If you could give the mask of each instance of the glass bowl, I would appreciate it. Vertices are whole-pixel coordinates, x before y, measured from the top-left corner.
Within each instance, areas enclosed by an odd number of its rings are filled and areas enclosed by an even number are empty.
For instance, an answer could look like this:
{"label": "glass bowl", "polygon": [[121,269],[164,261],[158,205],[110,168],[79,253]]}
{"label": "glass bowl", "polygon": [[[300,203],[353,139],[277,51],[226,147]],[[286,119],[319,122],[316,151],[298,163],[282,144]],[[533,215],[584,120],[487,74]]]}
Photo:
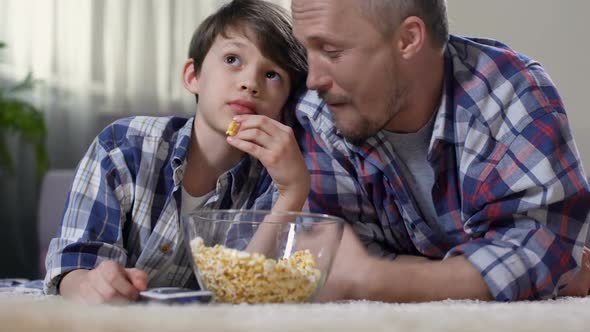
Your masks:
{"label": "glass bowl", "polygon": [[182,228],[184,239],[189,251],[193,268],[201,289],[211,291],[217,303],[299,303],[312,301],[326,280],[342,237],[344,220],[330,215],[296,212],[283,212],[236,210],[204,210],[191,213],[182,217]]}

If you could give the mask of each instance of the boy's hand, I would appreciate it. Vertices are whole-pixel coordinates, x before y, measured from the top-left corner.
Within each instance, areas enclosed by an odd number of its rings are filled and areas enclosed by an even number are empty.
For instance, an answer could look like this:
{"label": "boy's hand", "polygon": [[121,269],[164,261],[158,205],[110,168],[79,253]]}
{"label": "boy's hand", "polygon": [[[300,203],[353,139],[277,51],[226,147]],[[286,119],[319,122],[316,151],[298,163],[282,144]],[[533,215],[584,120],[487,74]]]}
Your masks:
{"label": "boy's hand", "polygon": [[148,277],[145,272],[134,268],[124,268],[116,262],[112,261],[104,261],[92,270],[76,270],[69,273],[62,279],[60,286],[60,293],[65,297],[80,302],[94,304],[107,302],[111,303],[124,302],[137,299],[140,291],[146,290]]}
{"label": "boy's hand", "polygon": [[266,168],[276,185],[281,195],[288,203],[280,205],[282,210],[300,210],[308,196],[310,188],[310,180],[308,170],[294,135],[292,128],[265,116],[259,115],[241,115],[234,117],[235,121],[240,122],[240,130],[236,135],[227,138],[228,143],[236,148],[249,154],[258,159]]}

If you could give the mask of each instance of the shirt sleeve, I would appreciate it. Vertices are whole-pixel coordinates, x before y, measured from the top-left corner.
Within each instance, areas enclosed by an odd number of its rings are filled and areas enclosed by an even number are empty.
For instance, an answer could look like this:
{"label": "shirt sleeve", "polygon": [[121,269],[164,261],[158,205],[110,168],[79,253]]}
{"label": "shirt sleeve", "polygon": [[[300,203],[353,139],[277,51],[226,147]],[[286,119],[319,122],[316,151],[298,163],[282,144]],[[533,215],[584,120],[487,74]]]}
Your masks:
{"label": "shirt sleeve", "polygon": [[130,211],[133,193],[133,182],[122,152],[112,144],[100,137],[107,138],[112,135],[106,129],[91,145],[78,166],[66,203],[63,219],[57,236],[50,243],[46,260],[47,272],[44,283],[44,290],[46,294],[58,294],[57,286],[66,273],[78,269],[92,269],[105,260],[114,260],[125,266],[127,255],[123,245],[122,231],[126,213]]}
{"label": "shirt sleeve", "polygon": [[[389,233],[385,233],[376,209],[371,200],[377,197],[383,197],[383,192],[365,187],[362,183],[374,184],[373,180],[376,170],[357,166],[354,162],[358,162],[342,145],[342,141],[336,141],[334,134],[324,136],[325,132],[314,130],[309,123],[310,119],[303,116],[300,120],[303,127],[301,132],[296,131],[310,175],[310,193],[303,209],[308,212],[333,215],[342,218],[351,225],[359,239],[367,248],[369,255],[394,259],[398,253],[398,249],[391,246]],[[363,170],[357,171],[357,167]],[[330,142],[331,137],[334,141]]]}
{"label": "shirt sleeve", "polygon": [[476,210],[465,223],[465,228],[473,234],[474,240],[453,248],[446,256],[463,255],[480,271],[494,298],[501,301],[547,298],[557,295],[558,291],[579,268],[583,249],[588,232],[588,210],[590,206],[590,199],[588,183],[564,113],[550,112],[534,120],[523,129],[508,146],[497,145],[498,159],[491,158],[481,179],[466,179],[479,184],[473,192],[464,192],[464,204],[472,206]]}

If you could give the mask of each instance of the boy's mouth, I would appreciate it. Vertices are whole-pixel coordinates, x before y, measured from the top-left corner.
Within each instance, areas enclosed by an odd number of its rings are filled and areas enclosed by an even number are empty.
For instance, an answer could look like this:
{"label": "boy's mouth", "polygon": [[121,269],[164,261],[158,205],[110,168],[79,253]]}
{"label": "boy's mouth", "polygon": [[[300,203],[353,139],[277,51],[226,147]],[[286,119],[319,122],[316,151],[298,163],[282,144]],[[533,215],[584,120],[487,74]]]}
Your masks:
{"label": "boy's mouth", "polygon": [[254,103],[244,100],[233,100],[228,103],[231,108],[238,114],[256,114],[256,106]]}

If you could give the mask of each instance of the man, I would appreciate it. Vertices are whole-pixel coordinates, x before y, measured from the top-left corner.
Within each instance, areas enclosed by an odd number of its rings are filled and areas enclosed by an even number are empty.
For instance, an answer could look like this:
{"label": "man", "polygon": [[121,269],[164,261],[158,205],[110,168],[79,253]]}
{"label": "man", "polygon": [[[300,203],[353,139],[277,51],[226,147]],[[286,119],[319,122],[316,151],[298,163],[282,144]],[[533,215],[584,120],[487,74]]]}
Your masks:
{"label": "man", "polygon": [[540,64],[496,41],[449,36],[445,0],[292,0],[295,35],[307,49],[309,69],[307,85],[310,90],[298,104],[297,116],[305,131],[301,139],[311,176],[310,210],[342,216],[352,224],[345,232],[340,250],[328,281],[319,297],[322,301],[348,298],[403,302],[466,298],[503,301],[550,298],[559,295],[587,295],[590,282],[587,242],[590,192],[559,94]]}

